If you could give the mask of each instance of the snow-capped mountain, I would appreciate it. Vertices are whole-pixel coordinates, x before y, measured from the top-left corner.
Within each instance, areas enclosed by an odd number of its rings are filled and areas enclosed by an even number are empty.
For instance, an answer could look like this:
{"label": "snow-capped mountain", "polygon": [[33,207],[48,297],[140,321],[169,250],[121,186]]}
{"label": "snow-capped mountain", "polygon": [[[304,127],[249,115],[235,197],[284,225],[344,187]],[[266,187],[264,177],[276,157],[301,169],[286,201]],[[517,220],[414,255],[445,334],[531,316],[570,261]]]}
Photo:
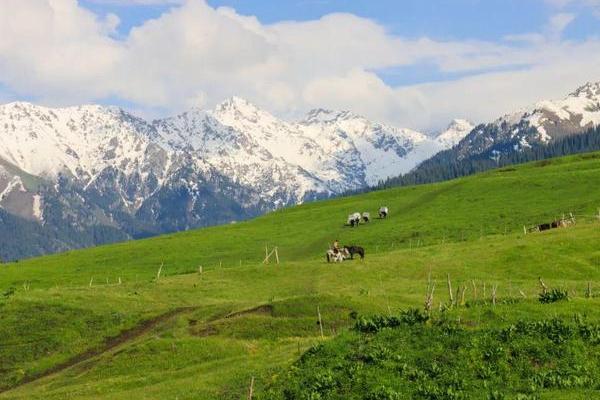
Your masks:
{"label": "snow-capped mountain", "polygon": [[[284,121],[240,98],[234,97],[220,104],[213,110],[192,109],[180,115],[150,122],[136,117],[118,108],[93,105],[63,108],[49,108],[21,102],[0,105],[0,219],[16,218],[40,225],[37,249],[31,254],[226,222],[250,217],[279,207],[333,195],[374,184],[381,180],[410,170],[420,162],[452,144],[459,135],[460,129],[434,139],[418,132],[373,122],[349,112],[336,112],[322,109],[312,110],[298,122]],[[46,244],[44,235],[54,238]]]}
{"label": "snow-capped mountain", "polygon": [[456,158],[463,159],[475,156],[480,157],[496,158],[500,155],[546,144],[552,141],[585,131],[600,124],[600,82],[584,84],[561,100],[543,100],[523,110],[503,116],[491,123],[479,125],[467,135],[458,143]]}
{"label": "snow-capped mountain", "polygon": [[[586,84],[559,100],[544,100],[517,112],[505,115],[492,122],[478,125],[465,134],[471,128],[468,122],[454,121],[448,130],[438,135],[437,140],[444,142],[449,149],[440,152],[423,162],[409,173],[387,181],[385,185],[427,183],[450,179],[507,165],[574,153],[599,150],[597,145],[600,120],[600,82]],[[454,132],[459,132],[454,140]]]}
{"label": "snow-capped mountain", "polygon": [[415,131],[378,124],[348,112],[336,112],[320,109],[310,111],[301,122],[286,122],[242,99],[234,97],[217,106],[214,111],[193,110],[177,116],[154,122],[158,132],[157,142],[172,150],[188,150],[211,164],[238,183],[259,188],[267,201],[277,192],[284,192],[286,196],[275,200],[280,204],[288,204],[303,201],[308,193],[333,194],[366,186],[396,174],[406,172],[428,157],[445,148],[444,144]]}

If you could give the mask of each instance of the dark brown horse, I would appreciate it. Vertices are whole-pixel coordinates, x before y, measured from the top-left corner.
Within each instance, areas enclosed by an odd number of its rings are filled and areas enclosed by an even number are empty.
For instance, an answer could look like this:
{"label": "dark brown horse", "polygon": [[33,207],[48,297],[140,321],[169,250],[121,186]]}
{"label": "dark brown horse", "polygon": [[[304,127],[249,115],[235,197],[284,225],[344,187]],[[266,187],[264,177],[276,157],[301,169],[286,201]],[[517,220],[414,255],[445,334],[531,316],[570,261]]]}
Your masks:
{"label": "dark brown horse", "polygon": [[350,258],[353,259],[354,254],[358,254],[361,258],[361,260],[363,260],[365,256],[365,252],[363,248],[359,246],[355,246],[354,245],[350,246],[344,246],[344,249],[350,254]]}

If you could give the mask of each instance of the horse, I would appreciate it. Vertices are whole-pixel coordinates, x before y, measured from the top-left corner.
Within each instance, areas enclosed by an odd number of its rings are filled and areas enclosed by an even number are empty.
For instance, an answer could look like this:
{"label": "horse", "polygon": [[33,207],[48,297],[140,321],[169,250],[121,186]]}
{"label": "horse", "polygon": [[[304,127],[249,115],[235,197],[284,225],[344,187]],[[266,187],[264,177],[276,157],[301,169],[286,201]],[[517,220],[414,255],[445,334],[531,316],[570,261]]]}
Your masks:
{"label": "horse", "polygon": [[342,262],[346,258],[350,255],[345,248],[341,249],[336,253],[333,249],[331,249],[327,250],[326,255],[326,259],[328,263]]}
{"label": "horse", "polygon": [[361,214],[357,212],[354,213],[349,215],[348,217],[347,224],[351,226],[352,227],[358,226],[360,222],[361,216]]}
{"label": "horse", "polygon": [[388,207],[383,206],[379,208],[379,218],[384,219],[389,215]]}
{"label": "horse", "polygon": [[350,255],[350,259],[353,259],[354,254],[356,254],[360,255],[362,261],[363,259],[364,261],[365,252],[363,247],[357,246],[351,245],[353,246],[344,246],[344,251]]}

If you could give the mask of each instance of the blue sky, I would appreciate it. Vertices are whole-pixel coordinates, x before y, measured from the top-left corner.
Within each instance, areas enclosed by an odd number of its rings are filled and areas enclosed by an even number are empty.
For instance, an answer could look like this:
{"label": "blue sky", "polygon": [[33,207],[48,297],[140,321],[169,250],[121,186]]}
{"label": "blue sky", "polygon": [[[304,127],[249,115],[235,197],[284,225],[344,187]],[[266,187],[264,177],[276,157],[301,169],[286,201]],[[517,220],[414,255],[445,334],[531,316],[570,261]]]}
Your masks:
{"label": "blue sky", "polygon": [[8,40],[0,46],[0,101],[26,100],[55,106],[89,102],[115,104],[149,117],[177,113],[191,106],[210,108],[231,95],[243,96],[278,115],[294,119],[312,107],[347,108],[374,119],[418,129],[437,129],[454,116],[480,122],[544,98],[561,97],[585,81],[600,79],[600,0],[286,0],[45,0],[0,2],[0,35]]}

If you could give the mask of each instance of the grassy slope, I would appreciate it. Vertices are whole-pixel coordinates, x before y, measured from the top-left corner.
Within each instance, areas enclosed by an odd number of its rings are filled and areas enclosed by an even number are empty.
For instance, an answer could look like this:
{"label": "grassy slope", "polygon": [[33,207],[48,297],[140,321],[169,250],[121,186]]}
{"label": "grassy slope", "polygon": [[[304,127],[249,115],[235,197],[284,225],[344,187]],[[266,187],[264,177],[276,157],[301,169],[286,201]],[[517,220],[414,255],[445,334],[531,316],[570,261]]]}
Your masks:
{"label": "grassy slope", "polygon": [[[9,387],[94,346],[143,320],[182,306],[195,307],[160,322],[146,333],[68,370],[2,394],[0,398],[166,398],[239,398],[245,394],[251,376],[255,376],[258,391],[320,336],[315,307],[321,308],[327,337],[349,325],[348,312],[375,313],[423,303],[428,270],[440,286],[449,272],[457,285],[475,279],[479,287],[499,284],[499,297],[516,296],[520,289],[530,298],[514,306],[497,306],[492,313],[465,311],[464,319],[496,325],[520,318],[571,314],[576,309],[600,321],[599,299],[581,299],[587,281],[598,282],[600,275],[600,227],[592,218],[600,205],[600,154],[592,154],[532,164],[444,183],[378,192],[365,195],[310,204],[281,211],[247,222],[22,261],[0,268],[0,341],[0,387]],[[330,266],[321,262],[328,243],[336,238],[366,246],[367,261]],[[566,287],[580,295],[573,302],[542,306],[535,299],[537,277],[542,275],[549,285]],[[570,211],[581,216],[578,227],[523,236],[522,225],[545,222]],[[350,211],[374,211],[382,204],[390,207],[391,218],[354,229],[341,226]],[[265,244],[278,245],[283,263],[279,266],[260,266]],[[227,318],[226,314],[267,304],[271,306]],[[161,262],[165,264],[159,282],[154,279]],[[436,304],[447,297],[438,289]],[[196,272],[199,264],[204,267],[202,277]]]}

